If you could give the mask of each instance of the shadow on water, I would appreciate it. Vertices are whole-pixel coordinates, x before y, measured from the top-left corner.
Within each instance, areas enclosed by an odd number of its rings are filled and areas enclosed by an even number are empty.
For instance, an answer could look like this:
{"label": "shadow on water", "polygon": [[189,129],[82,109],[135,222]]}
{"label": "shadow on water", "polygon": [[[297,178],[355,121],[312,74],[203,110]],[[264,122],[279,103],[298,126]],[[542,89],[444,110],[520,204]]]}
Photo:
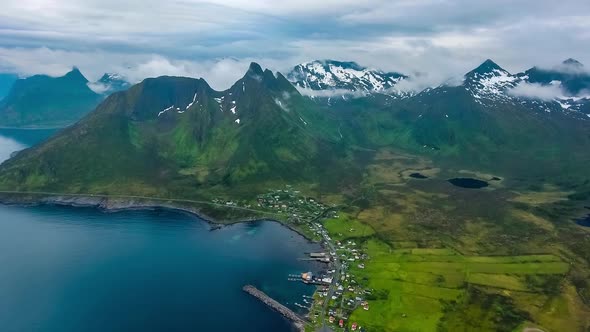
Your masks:
{"label": "shadow on water", "polygon": [[27,146],[31,146],[35,145],[44,141],[48,138],[54,135],[54,134],[61,129],[22,129],[0,128],[0,136],[7,138],[12,139],[22,144]]}
{"label": "shadow on water", "polygon": [[463,188],[474,189],[478,189],[483,188],[489,186],[489,183],[485,181],[480,180],[471,178],[452,178],[454,179],[449,179],[448,182],[449,182],[455,186]]}

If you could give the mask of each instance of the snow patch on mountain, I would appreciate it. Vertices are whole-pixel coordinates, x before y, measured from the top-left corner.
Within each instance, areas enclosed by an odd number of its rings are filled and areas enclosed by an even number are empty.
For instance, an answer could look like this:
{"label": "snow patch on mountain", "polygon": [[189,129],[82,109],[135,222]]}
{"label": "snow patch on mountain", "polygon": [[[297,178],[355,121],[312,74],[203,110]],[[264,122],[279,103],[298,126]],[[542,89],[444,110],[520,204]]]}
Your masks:
{"label": "snow patch on mountain", "polygon": [[480,70],[485,63],[477,69],[469,73],[465,77],[465,88],[472,94],[474,98],[479,99],[497,101],[505,101],[510,99],[510,96],[505,93],[515,87],[520,82],[520,78],[509,73],[509,72],[494,65],[491,69],[484,68],[484,70]]}
{"label": "snow patch on mountain", "polygon": [[159,117],[169,111],[173,109],[174,107],[174,105],[171,106],[167,108],[166,108],[158,113],[158,117]]}
{"label": "snow patch on mountain", "polygon": [[195,92],[194,96],[191,103],[188,104],[185,109],[187,110],[191,107],[193,106],[196,101],[197,97],[197,93]]}
{"label": "snow patch on mountain", "polygon": [[322,94],[314,91],[329,91],[330,96],[360,93],[368,94],[375,92],[383,92],[391,88],[407,77],[398,73],[389,73],[360,66],[353,62],[342,62],[330,60],[324,61],[314,61],[301,64],[294,67],[287,77],[294,85],[303,91],[307,91],[306,95],[318,97],[327,97],[326,93]]}

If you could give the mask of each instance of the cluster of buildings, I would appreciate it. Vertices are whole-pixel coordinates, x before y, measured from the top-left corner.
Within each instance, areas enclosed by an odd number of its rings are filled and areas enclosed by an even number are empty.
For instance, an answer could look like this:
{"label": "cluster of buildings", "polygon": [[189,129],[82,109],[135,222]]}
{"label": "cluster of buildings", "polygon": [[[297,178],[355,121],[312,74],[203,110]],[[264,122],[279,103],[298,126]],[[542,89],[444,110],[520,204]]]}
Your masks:
{"label": "cluster of buildings", "polygon": [[316,276],[311,272],[305,272],[301,274],[301,280],[305,283],[323,285],[329,285],[333,282],[333,278],[331,276],[327,275],[320,276]]}
{"label": "cluster of buildings", "polygon": [[321,215],[328,207],[312,198],[301,196],[300,191],[294,190],[288,185],[283,189],[271,190],[265,194],[259,195],[256,200],[257,207],[272,210],[276,212],[285,213],[289,215],[289,220],[298,222],[310,220]]}
{"label": "cluster of buildings", "polygon": [[213,198],[215,199],[212,199],[212,203],[219,205],[224,205],[228,207],[238,207],[251,208],[252,206],[245,201],[241,202],[236,201],[232,200],[226,200],[217,198]]}
{"label": "cluster of buildings", "polygon": [[[341,262],[341,272],[339,280],[336,281],[336,289],[331,298],[327,299],[329,306],[328,313],[330,317],[329,322],[334,324],[335,327],[340,327],[349,326],[351,330],[361,330],[360,326],[354,322],[350,325],[345,324],[349,316],[354,310],[361,308],[368,311],[370,307],[369,303],[366,299],[367,295],[371,294],[373,290],[367,289],[358,283],[351,271],[351,266],[361,269],[365,269],[365,261],[370,258],[360,250],[356,242],[352,240],[349,240],[344,242],[336,241],[336,249],[338,257]],[[318,291],[320,298],[328,295],[327,291]]]}

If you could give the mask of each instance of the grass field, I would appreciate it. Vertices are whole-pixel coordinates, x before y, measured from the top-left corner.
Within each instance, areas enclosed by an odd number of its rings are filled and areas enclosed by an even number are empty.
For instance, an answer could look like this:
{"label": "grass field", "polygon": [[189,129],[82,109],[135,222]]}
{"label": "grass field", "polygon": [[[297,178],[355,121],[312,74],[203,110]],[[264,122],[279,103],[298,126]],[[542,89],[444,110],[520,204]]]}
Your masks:
{"label": "grass field", "polygon": [[334,218],[328,219],[324,221],[324,226],[332,236],[336,240],[341,241],[346,239],[367,237],[373,235],[375,232],[369,225],[361,223],[357,219],[351,218],[348,214],[340,213],[338,218]]}
{"label": "grass field", "polygon": [[[369,257],[364,270],[352,266],[351,271],[357,278],[365,281],[363,286],[373,289],[373,294],[382,294],[369,300],[371,310],[356,309],[349,319],[370,329],[380,331],[434,331],[444,328],[445,316],[449,316],[448,303],[468,304],[468,300],[472,297],[470,289],[474,287],[496,289],[500,292],[539,292],[528,280],[526,276],[558,275],[560,280],[569,269],[569,265],[561,261],[559,257],[552,255],[486,256],[466,256],[445,248],[408,248],[396,249],[379,240],[373,238],[364,243],[363,250]],[[489,319],[479,331],[495,331],[504,327],[494,323],[503,321],[502,313],[487,313]],[[470,310],[474,317],[480,317],[483,313],[474,311],[481,310],[481,305],[471,304],[461,310]],[[512,309],[508,297],[498,297],[497,302]],[[514,320],[514,329],[519,324],[520,320]],[[485,299],[486,295],[479,294],[479,298]]]}

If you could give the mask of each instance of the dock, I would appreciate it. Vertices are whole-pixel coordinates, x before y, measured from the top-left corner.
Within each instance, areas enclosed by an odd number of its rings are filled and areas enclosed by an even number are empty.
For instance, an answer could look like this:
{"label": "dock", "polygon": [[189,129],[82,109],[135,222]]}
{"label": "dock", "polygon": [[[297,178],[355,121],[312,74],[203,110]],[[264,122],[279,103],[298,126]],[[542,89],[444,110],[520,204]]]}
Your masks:
{"label": "dock", "polygon": [[243,287],[243,291],[255,297],[264,303],[272,309],[276,311],[281,314],[288,319],[293,322],[297,329],[302,332],[305,330],[305,326],[306,322],[301,317],[291,310],[270,297],[266,294],[255,287],[251,285],[247,285]]}

